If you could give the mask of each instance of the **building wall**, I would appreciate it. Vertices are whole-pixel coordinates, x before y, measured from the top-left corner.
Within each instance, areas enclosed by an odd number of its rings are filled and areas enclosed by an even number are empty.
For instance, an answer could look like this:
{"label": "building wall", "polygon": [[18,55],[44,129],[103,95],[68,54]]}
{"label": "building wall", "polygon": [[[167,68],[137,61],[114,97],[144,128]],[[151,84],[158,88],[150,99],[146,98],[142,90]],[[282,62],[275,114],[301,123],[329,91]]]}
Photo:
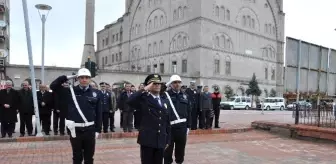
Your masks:
{"label": "building wall", "polygon": [[[109,39],[109,45],[99,46],[96,55],[100,61],[104,60],[104,63],[100,62],[100,68],[111,70],[122,70],[146,72],[150,66],[150,71],[170,75],[174,73],[172,63],[176,61],[177,65],[177,73],[191,78],[195,78],[201,83],[226,83],[237,87],[242,82],[247,83],[255,72],[259,82],[268,90],[276,89],[280,96],[283,91],[283,64],[284,26],[284,14],[282,10],[282,0],[238,0],[234,1],[228,0],[177,0],[173,1],[155,0],[133,0],[128,8],[128,12],[116,22],[109,25],[97,33],[98,37],[97,42],[101,45],[104,40]],[[114,44],[110,44],[114,34],[119,32],[121,27],[123,31],[122,41]],[[182,72],[182,63],[187,59],[187,73]],[[116,55],[122,53],[122,61],[116,61]],[[164,63],[164,72],[160,72],[159,65]],[[154,69],[156,63],[158,68]],[[216,80],[205,80],[207,79],[218,79]]]}

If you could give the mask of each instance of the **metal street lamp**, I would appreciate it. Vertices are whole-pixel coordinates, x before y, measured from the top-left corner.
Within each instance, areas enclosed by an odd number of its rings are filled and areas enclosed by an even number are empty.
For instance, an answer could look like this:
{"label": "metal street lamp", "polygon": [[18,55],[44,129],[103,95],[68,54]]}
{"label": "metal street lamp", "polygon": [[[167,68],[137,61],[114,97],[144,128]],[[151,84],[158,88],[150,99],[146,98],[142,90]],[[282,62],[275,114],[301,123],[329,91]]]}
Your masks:
{"label": "metal street lamp", "polygon": [[45,84],[44,75],[44,55],[45,39],[45,23],[50,10],[52,9],[52,7],[48,5],[44,4],[39,4],[35,5],[35,6],[38,10],[42,23],[42,54],[41,71],[41,78],[42,84]]}

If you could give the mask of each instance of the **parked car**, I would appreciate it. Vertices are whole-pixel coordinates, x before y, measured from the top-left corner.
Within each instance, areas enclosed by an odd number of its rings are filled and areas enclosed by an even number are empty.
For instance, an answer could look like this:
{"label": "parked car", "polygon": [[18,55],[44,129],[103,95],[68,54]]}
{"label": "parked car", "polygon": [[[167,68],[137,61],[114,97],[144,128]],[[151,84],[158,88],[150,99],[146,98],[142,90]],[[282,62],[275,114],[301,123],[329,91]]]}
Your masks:
{"label": "parked car", "polygon": [[251,98],[246,96],[237,96],[230,98],[228,101],[224,101],[220,103],[221,110],[222,109],[226,110],[243,109],[248,110],[250,108],[251,104]]}
{"label": "parked car", "polygon": [[[304,106],[302,107],[306,107],[311,108],[312,106],[313,105],[309,102],[304,101],[300,101],[298,102],[301,107]],[[294,102],[292,103],[287,105],[287,110],[295,110],[296,108],[296,102]]]}
{"label": "parked car", "polygon": [[264,99],[262,109],[267,110],[283,110],[285,109],[285,105],[284,98],[282,97],[268,97]]}

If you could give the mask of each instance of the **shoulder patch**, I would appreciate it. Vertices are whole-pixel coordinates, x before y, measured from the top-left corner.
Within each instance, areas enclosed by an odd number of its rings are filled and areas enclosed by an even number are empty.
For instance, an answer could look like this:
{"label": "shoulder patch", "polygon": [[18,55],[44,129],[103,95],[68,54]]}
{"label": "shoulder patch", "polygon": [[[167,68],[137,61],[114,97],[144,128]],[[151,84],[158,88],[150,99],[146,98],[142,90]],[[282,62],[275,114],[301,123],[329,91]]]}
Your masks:
{"label": "shoulder patch", "polygon": [[95,92],[93,92],[92,95],[93,97],[97,97],[97,93]]}

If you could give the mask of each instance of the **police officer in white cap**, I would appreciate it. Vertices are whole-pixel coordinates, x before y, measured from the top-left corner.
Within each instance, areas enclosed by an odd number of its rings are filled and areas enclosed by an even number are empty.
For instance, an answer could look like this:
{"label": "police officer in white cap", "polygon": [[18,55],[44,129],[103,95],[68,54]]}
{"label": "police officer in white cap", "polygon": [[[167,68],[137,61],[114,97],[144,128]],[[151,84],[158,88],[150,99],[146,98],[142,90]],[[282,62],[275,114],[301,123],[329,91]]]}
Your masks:
{"label": "police officer in white cap", "polygon": [[73,154],[73,164],[81,164],[83,160],[85,164],[93,164],[93,158],[95,150],[95,140],[98,136],[100,132],[101,127],[102,115],[102,110],[100,104],[100,99],[98,95],[99,91],[90,87],[91,75],[90,71],[85,68],[80,68],[77,75],[67,76],[64,75],[59,77],[51,83],[50,88],[55,92],[62,90],[62,84],[69,80],[77,77],[80,84],[74,87],[70,86],[68,89],[68,92],[64,92],[62,96],[68,105],[68,110],[65,123],[70,132],[70,141],[72,146]]}
{"label": "police officer in white cap", "polygon": [[175,160],[177,164],[180,164],[184,162],[185,150],[186,143],[187,139],[187,136],[189,132],[189,128],[191,127],[191,105],[187,95],[181,91],[182,83],[180,76],[176,75],[172,75],[167,85],[171,87],[166,93],[166,95],[171,104],[172,109],[171,116],[171,142],[168,147],[165,151],[164,158],[164,163],[169,164],[173,163],[172,155],[175,145]]}

